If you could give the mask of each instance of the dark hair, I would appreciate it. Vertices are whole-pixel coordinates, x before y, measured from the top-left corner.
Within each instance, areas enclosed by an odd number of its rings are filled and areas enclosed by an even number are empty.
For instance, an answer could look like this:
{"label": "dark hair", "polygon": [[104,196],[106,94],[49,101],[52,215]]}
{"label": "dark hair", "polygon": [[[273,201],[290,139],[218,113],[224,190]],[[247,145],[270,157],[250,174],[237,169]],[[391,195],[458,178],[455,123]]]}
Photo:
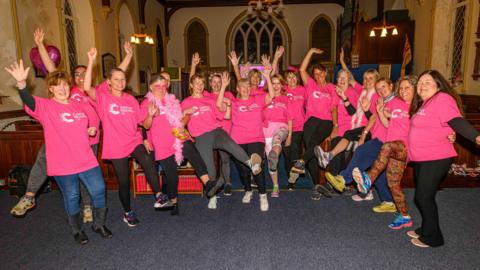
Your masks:
{"label": "dark hair", "polygon": [[327,69],[323,64],[313,64],[311,67],[311,71],[313,75],[314,70],[317,69],[321,71],[325,71],[326,73]]}
{"label": "dark hair", "polygon": [[391,79],[385,77],[381,77],[376,80],[376,84],[383,81],[384,82],[385,82],[389,85],[393,85],[393,81],[392,83]]}
{"label": "dark hair", "polygon": [[[79,65],[75,66],[75,68],[73,69],[73,73],[75,73],[75,72],[78,68],[82,68],[87,69],[87,66],[83,65]],[[75,74],[72,74],[72,78],[74,75]]]}
{"label": "dark hair", "polygon": [[[464,115],[463,110],[462,103],[460,97],[456,91],[451,86],[445,78],[439,71],[435,70],[426,70],[419,75],[416,87],[417,89],[418,82],[422,76],[427,75],[427,74],[431,76],[435,82],[439,90],[434,96],[439,92],[445,93],[449,95],[456,101],[458,109],[462,115]],[[410,117],[412,117],[420,108],[423,104],[424,101],[421,99],[419,95],[415,95],[412,101],[410,108]]]}
{"label": "dark hair", "polygon": [[150,79],[149,81],[149,85],[151,85],[158,81],[166,81],[166,78],[161,75],[157,73],[153,74],[152,74]]}
{"label": "dark hair", "polygon": [[400,93],[399,94],[400,84],[404,81],[408,81],[412,86],[414,90],[414,98],[416,94],[417,96],[415,86],[416,86],[418,79],[418,77],[414,75],[407,75],[397,79],[397,80],[395,84],[395,92],[398,97]]}
{"label": "dark hair", "polygon": [[111,79],[113,74],[113,73],[118,72],[120,72],[124,74],[125,75],[126,75],[124,71],[122,69],[115,67],[111,69],[108,75],[108,79]]}

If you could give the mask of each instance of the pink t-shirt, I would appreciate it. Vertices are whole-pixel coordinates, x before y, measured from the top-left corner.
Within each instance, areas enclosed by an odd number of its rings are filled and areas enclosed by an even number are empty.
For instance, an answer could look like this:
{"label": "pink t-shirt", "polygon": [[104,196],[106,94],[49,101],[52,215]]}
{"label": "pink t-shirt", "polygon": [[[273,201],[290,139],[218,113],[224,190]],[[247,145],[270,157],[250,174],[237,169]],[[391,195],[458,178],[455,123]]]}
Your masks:
{"label": "pink t-shirt", "polygon": [[[372,96],[370,111],[373,113],[372,118],[374,114],[377,118],[373,126],[370,131],[372,138],[372,139],[376,138],[382,142],[385,142],[387,132],[387,128],[383,125],[378,117],[376,109],[376,105],[379,97],[377,93]],[[388,108],[390,106],[389,103],[391,102],[387,102],[384,106]]]}
{"label": "pink t-shirt", "polygon": [[[172,155],[175,154],[175,150],[173,146],[175,142],[175,138],[172,133],[173,126],[170,123],[167,118],[166,111],[165,107],[161,106],[158,109],[158,114],[153,118],[151,127],[147,132],[148,139],[154,149],[155,153],[155,160],[161,160],[167,158]],[[140,105],[141,115],[146,117],[148,114],[148,109],[149,103],[148,99],[144,99]]]}
{"label": "pink t-shirt", "polygon": [[289,98],[283,95],[279,95],[281,96],[274,97],[271,102],[268,106],[264,107],[262,114],[263,115],[264,127],[268,127],[268,122],[288,123],[288,120],[292,120],[292,116],[289,111]]}
{"label": "pink t-shirt", "polygon": [[[218,121],[220,121],[222,129],[226,131],[228,135],[229,134],[230,134],[232,124],[231,123],[231,119],[222,119]],[[218,97],[218,93],[212,93],[205,91],[204,92],[204,96],[212,98],[216,103],[216,98]],[[228,99],[231,101],[235,98],[231,92],[225,92],[224,94],[224,98]]]}
{"label": "pink t-shirt", "polygon": [[306,120],[305,115],[305,87],[301,86],[298,86],[292,89],[286,86],[286,90],[287,94],[286,94],[290,101],[290,104],[288,108],[290,113],[292,116],[292,131],[294,132],[299,131],[303,131],[303,126]]}
{"label": "pink t-shirt", "polygon": [[306,117],[307,121],[310,117],[315,117],[319,119],[326,120],[332,120],[332,115],[331,111],[338,103],[337,95],[335,89],[335,85],[328,83],[323,87],[321,89],[314,80],[310,76],[305,86],[306,90],[306,97],[307,101],[306,106]]}
{"label": "pink t-shirt", "polygon": [[410,130],[408,138],[409,142],[409,156],[412,161],[427,161],[443,159],[456,156],[457,154],[452,143],[448,140],[448,136],[454,133],[453,129],[449,126],[447,122],[453,119],[461,116],[459,109],[454,99],[449,95],[443,92],[439,92],[423,104],[416,114],[411,119],[410,126]]}
{"label": "pink t-shirt", "polygon": [[[336,99],[339,101],[337,106],[338,118],[338,136],[343,136],[345,132],[351,129],[352,129],[352,115],[349,115],[349,114],[344,105],[342,101],[341,103],[341,99],[337,94]],[[354,107],[356,107],[358,102],[359,96],[358,92],[353,88],[349,86],[345,92],[345,93],[350,103]],[[367,125],[365,123],[363,126]],[[362,116],[365,118],[367,117]]]}
{"label": "pink t-shirt", "polygon": [[72,100],[67,104],[59,103],[53,100],[38,97],[34,97],[35,101],[35,111],[31,110],[25,105],[25,111],[40,122],[43,126],[46,151],[47,174],[51,176],[59,176],[80,173],[98,166],[98,162],[94,155],[89,143],[88,127],[93,126],[90,122],[89,116],[92,114],[88,111],[88,105],[82,102],[77,102]]}
{"label": "pink t-shirt", "polygon": [[391,114],[389,121],[385,142],[395,141],[399,140],[403,142],[407,147],[408,143],[408,136],[410,125],[409,111],[410,105],[398,97],[396,97],[387,104]]}
{"label": "pink t-shirt", "polygon": [[266,94],[264,87],[258,87],[256,88],[251,88],[250,91],[250,95],[261,95]]}
{"label": "pink t-shirt", "polygon": [[106,81],[96,87],[96,104],[97,112],[102,122],[103,134],[102,159],[116,159],[128,157],[138,145],[143,143],[141,133],[138,126],[143,120],[140,115],[140,108],[136,99],[131,95],[127,93],[123,93],[120,97],[113,96],[110,92]]}
{"label": "pink t-shirt", "polygon": [[231,136],[234,141],[239,144],[245,144],[257,142],[265,142],[263,134],[263,124],[262,113],[263,109],[266,105],[265,98],[266,94],[251,96],[248,100],[244,100],[235,98],[232,103],[232,123]]}
{"label": "pink t-shirt", "polygon": [[209,132],[221,126],[220,120],[223,120],[224,114],[217,109],[215,100],[209,97],[193,98],[191,95],[181,102],[182,111],[193,107],[195,111],[191,116],[190,120],[188,124],[188,129],[190,133],[193,137],[197,137],[207,132]]}
{"label": "pink t-shirt", "polygon": [[[94,106],[94,103],[86,93],[77,86],[73,86],[71,89],[70,95],[70,99],[80,102],[83,102],[89,104],[92,108],[93,110]],[[90,143],[92,145],[99,144],[100,132],[98,129],[99,127],[97,126],[98,131],[95,136],[91,137],[89,137]],[[91,116],[94,117],[98,118],[98,116],[95,112],[95,114]],[[98,121],[100,121],[99,118]]]}

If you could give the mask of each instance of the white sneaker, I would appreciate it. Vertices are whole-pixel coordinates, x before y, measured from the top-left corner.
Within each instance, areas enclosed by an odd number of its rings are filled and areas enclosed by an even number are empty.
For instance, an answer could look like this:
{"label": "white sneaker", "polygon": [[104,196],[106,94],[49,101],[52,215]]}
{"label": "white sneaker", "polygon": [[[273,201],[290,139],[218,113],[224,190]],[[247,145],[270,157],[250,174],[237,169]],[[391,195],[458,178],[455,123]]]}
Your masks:
{"label": "white sneaker", "polygon": [[253,195],[253,191],[246,191],[245,194],[242,199],[242,203],[246,204],[250,203]]}
{"label": "white sneaker", "polygon": [[267,196],[267,194],[260,194],[260,210],[263,212],[265,212],[269,210],[269,206]]}
{"label": "white sneaker", "polygon": [[210,198],[209,201],[208,205],[208,209],[216,209],[217,207],[217,196],[214,196]]}
{"label": "white sneaker", "polygon": [[249,162],[248,160],[248,164],[249,166],[252,171],[253,175],[257,175],[261,173],[262,172],[262,168],[261,166],[262,160],[261,156],[255,153],[254,152],[251,156]]}

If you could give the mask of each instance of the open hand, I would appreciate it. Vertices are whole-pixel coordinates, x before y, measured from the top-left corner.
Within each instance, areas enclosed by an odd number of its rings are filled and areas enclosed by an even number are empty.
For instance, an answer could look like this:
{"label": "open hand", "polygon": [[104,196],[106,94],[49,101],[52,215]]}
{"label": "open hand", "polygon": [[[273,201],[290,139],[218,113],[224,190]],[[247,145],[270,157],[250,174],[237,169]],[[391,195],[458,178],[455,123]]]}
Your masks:
{"label": "open hand", "polygon": [[148,105],[148,115],[153,117],[154,116],[156,115],[158,111],[158,107],[154,102],[150,102]]}
{"label": "open hand", "polygon": [[282,46],[278,46],[276,49],[274,56],[274,57],[278,59],[283,55],[285,48]]}
{"label": "open hand", "polygon": [[5,69],[17,82],[17,86],[20,88],[24,88],[26,85],[26,79],[27,79],[30,68],[31,67],[24,68],[23,61],[21,58],[18,62],[16,60],[11,66],[10,64],[10,68],[5,67]]}
{"label": "open hand", "polygon": [[239,56],[238,58],[235,51],[231,51],[229,55],[228,56],[228,57],[230,60],[233,66],[238,66],[240,58]]}
{"label": "open hand", "polygon": [[126,54],[132,56],[133,54],[133,49],[132,45],[129,41],[125,41],[124,43],[124,47],[123,45]]}
{"label": "open hand", "polygon": [[222,86],[223,87],[227,87],[229,85],[231,80],[228,72],[224,72],[221,74]]}
{"label": "open hand", "polygon": [[87,53],[89,62],[94,62],[96,60],[97,52],[96,48],[90,48],[90,49]]}
{"label": "open hand", "polygon": [[37,46],[43,44],[44,36],[45,34],[43,29],[39,27],[35,29],[34,34],[34,41]]}
{"label": "open hand", "polygon": [[198,66],[196,65],[200,64],[201,60],[200,56],[198,52],[195,52],[192,56],[191,64],[195,66]]}

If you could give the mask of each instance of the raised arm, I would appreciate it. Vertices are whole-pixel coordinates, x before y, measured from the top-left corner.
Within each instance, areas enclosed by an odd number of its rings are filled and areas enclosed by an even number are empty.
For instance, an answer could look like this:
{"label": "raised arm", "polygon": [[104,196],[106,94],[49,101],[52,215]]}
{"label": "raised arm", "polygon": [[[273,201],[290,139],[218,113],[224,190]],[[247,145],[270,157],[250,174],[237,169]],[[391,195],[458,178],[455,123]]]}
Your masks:
{"label": "raised arm", "polygon": [[226,87],[229,85],[230,81],[231,80],[229,75],[227,72],[223,72],[221,76],[222,80],[222,85],[219,93],[216,100],[216,105],[218,109],[222,112],[226,112],[228,108],[227,109],[228,105],[225,102],[224,96]]}
{"label": "raised arm", "polygon": [[201,60],[200,56],[197,51],[192,55],[191,66],[189,77],[189,80],[196,72],[196,68],[199,64]]}
{"label": "raised arm", "polygon": [[96,48],[91,48],[87,54],[88,58],[88,62],[84,80],[84,91],[88,94],[91,99],[95,101],[96,99],[96,90],[92,85],[92,80],[93,64],[94,66],[96,60],[97,52]]}
{"label": "raised arm", "polygon": [[144,121],[143,122],[143,126],[145,129],[149,129],[151,128],[154,116],[156,115],[158,111],[158,107],[154,102],[150,102],[148,105],[148,114]]}
{"label": "raised arm", "polygon": [[133,57],[133,48],[130,42],[129,41],[125,41],[123,46],[126,54],[120,65],[117,67],[125,72],[127,72],[129,66]]}
{"label": "raised arm", "polygon": [[278,66],[279,61],[283,54],[285,49],[283,46],[279,46],[278,48],[277,46],[276,52],[275,52],[272,64],[272,74],[278,74],[279,72],[279,64]]}
{"label": "raised arm", "polygon": [[350,78],[349,82],[352,87],[354,87],[357,82],[356,81],[353,76],[351,72],[348,68],[345,62],[344,57],[344,51],[342,47],[339,55],[339,59],[342,69],[343,69],[349,72],[350,74],[349,73]]}
{"label": "raised arm", "polygon": [[27,86],[26,82],[30,68],[31,67],[24,68],[23,62],[20,58],[19,62],[15,61],[9,68],[5,67],[5,69],[16,81],[16,87],[19,89],[22,102],[26,105],[33,111],[35,110],[35,100],[29,92]]}
{"label": "raised arm", "polygon": [[237,81],[241,79],[242,78],[240,73],[239,64],[240,57],[237,57],[236,52],[232,50],[228,56],[232,65],[234,69],[235,76],[237,80]]}
{"label": "raised arm", "polygon": [[323,52],[323,50],[316,48],[311,48],[307,53],[303,60],[299,69],[300,74],[304,85],[307,84],[307,83],[309,76],[307,69],[310,62],[311,58],[314,53],[318,54],[322,54]]}
{"label": "raised arm", "polygon": [[41,28],[37,28],[34,32],[34,38],[35,44],[36,44],[39,51],[40,57],[48,72],[51,73],[57,70],[57,69],[54,63],[49,56],[45,46],[43,42],[45,33],[43,29]]}
{"label": "raised arm", "polygon": [[388,117],[386,113],[386,108],[382,98],[379,98],[377,102],[376,108],[377,112],[378,118],[381,122],[384,127],[388,128],[389,126],[389,121]]}
{"label": "raised arm", "polygon": [[274,97],[274,93],[273,86],[271,80],[271,73],[272,69],[271,65],[266,65],[262,73],[265,78],[267,82],[268,93],[265,97],[265,103],[269,105]]}

